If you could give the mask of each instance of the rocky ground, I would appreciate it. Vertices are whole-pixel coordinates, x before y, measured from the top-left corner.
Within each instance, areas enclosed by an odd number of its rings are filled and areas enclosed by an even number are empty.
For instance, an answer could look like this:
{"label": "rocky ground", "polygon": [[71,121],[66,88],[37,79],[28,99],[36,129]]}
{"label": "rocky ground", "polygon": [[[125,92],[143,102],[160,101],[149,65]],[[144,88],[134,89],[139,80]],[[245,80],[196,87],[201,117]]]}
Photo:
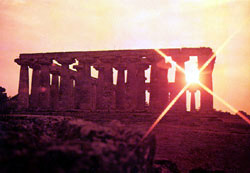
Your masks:
{"label": "rocky ground", "polygon": [[[167,115],[163,119],[156,127],[153,132],[156,137],[156,154],[154,167],[160,167],[162,171],[183,172],[198,172],[202,170],[212,171],[233,172],[250,172],[250,126],[237,116],[224,113],[216,112],[212,114],[198,114],[194,113],[184,114],[177,114],[171,113]],[[55,115],[51,116],[43,115],[9,115],[13,118],[7,120],[2,117],[0,120],[0,128],[3,123],[12,124],[18,124],[25,127],[35,123],[36,125],[32,127],[33,131],[29,133],[32,137],[27,136],[22,138],[27,141],[27,145],[33,145],[36,141],[29,141],[30,139],[37,140],[47,140],[47,136],[53,135],[54,128],[59,127],[48,125],[57,122],[76,120],[78,118],[94,122],[102,126],[110,126],[110,122],[114,120],[119,120],[126,128],[144,132],[148,129],[157,116],[144,113],[139,113],[130,115],[123,113],[116,113],[108,114],[102,113],[96,114],[76,113],[69,116]],[[1,152],[12,147],[16,148],[19,144],[12,141],[12,144],[17,146],[10,146],[2,145],[4,134],[11,130],[14,134],[19,135],[18,131],[22,126],[15,129],[2,128],[0,135]],[[44,132],[41,137],[41,130],[35,128],[42,128]],[[21,154],[26,151],[19,150],[17,154]],[[46,126],[40,125],[47,121]],[[35,146],[39,147],[43,148],[45,146]],[[69,134],[73,135],[74,131]],[[64,136],[64,132],[60,135]],[[61,129],[63,127],[61,123]]]}

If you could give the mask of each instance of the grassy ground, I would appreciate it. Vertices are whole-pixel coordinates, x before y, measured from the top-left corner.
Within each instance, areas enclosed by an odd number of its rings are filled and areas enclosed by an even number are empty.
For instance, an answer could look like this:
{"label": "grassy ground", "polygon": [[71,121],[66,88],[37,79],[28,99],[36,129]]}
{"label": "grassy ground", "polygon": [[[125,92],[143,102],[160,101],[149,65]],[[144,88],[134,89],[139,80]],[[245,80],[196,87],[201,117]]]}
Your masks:
{"label": "grassy ground", "polygon": [[[177,166],[181,172],[187,172],[192,169],[197,168],[201,168],[209,170],[222,170],[226,172],[250,172],[250,126],[242,120],[239,117],[223,113],[205,114],[172,114],[167,115],[156,127],[153,132],[156,136],[157,140],[157,146],[156,159],[162,159],[171,161],[177,164]],[[67,116],[66,119],[82,118],[86,120],[97,122],[99,124],[106,125],[112,120],[117,119],[127,126],[132,128],[146,131],[157,117],[157,115],[144,114],[128,115],[124,113],[104,114],[88,114],[80,113],[75,116]],[[21,116],[30,117],[37,119],[53,119],[55,118],[60,121],[66,118],[65,116],[27,115],[10,115],[17,117]]]}

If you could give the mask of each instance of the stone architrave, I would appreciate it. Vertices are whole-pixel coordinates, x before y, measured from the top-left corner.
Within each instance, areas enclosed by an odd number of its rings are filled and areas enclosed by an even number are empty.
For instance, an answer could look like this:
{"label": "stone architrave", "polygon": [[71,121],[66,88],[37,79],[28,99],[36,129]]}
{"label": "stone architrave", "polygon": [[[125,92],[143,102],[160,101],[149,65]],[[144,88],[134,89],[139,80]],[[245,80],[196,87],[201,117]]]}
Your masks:
{"label": "stone architrave", "polygon": [[19,85],[18,94],[18,110],[23,111],[27,110],[29,107],[29,72],[28,74],[29,66],[28,68],[29,61],[28,61],[21,59],[15,59],[15,62],[19,65],[21,66],[20,71]]}
{"label": "stone architrave", "polygon": [[30,99],[30,109],[35,111],[36,110],[39,108],[39,102],[40,86],[40,64],[39,66],[38,62],[33,62],[34,63],[30,66],[33,70],[32,75],[31,94]]}
{"label": "stone architrave", "polygon": [[52,64],[52,60],[50,59],[41,58],[40,60],[39,58],[39,64],[41,65],[40,80],[40,89],[39,96],[40,106],[41,110],[50,110],[50,73],[49,69],[51,64]]}

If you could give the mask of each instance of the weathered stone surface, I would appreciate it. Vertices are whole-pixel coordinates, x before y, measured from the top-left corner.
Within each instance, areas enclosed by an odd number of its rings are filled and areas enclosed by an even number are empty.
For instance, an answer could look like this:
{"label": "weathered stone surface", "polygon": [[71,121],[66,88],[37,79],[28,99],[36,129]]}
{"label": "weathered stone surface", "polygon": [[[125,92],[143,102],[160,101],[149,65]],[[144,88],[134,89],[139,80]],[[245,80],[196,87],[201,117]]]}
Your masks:
{"label": "weathered stone surface", "polygon": [[73,97],[72,99],[73,87],[73,82],[71,78],[69,67],[69,65],[75,62],[76,61],[72,58],[70,59],[57,60],[62,64],[62,65],[60,73],[61,74],[60,83],[60,89],[59,94],[60,92],[59,101],[59,109],[62,110],[66,111],[67,110],[71,110],[75,107],[74,106],[72,103]]}
{"label": "weathered stone surface", "polygon": [[[15,61],[21,66],[19,88],[19,110],[25,110],[29,109],[35,111],[37,110],[68,111],[75,109],[81,111],[125,111],[129,112],[144,111],[159,112],[163,110],[176,96],[186,84],[185,74],[177,68],[175,74],[175,83],[169,83],[168,78],[168,69],[172,66],[166,60],[153,49],[141,49],[139,50],[124,50],[102,51],[70,52],[62,52],[30,54],[23,54]],[[166,56],[170,56],[180,67],[184,68],[184,63],[189,60],[189,56],[198,56],[198,66],[200,69],[213,54],[211,48],[182,48],[180,49],[160,49]],[[212,74],[215,61],[215,56],[212,60],[200,74],[200,81],[211,90],[213,90]],[[193,93],[197,90],[200,90],[201,96],[200,111],[213,111],[213,96],[208,93],[199,86]],[[186,94],[183,94],[174,105],[171,110],[182,112],[186,112]],[[30,102],[29,97],[28,71],[29,67],[33,68]],[[151,72],[150,83],[145,83],[145,72],[151,64]],[[97,79],[91,77],[91,65],[99,72]],[[114,67],[118,72],[117,85],[114,85],[113,72]],[[149,91],[150,96],[149,105],[146,105],[146,100],[145,91]],[[70,70],[70,65],[74,63],[76,59],[79,62],[74,67],[77,71]],[[195,110],[194,103],[196,97],[192,97],[191,108]],[[51,66],[52,60],[55,60],[61,64]],[[127,77],[125,75],[125,69],[127,73]],[[125,82],[125,78],[127,78],[127,82]]]}
{"label": "weathered stone surface", "polygon": [[59,93],[59,72],[57,71],[53,71],[51,72],[52,74],[52,83],[50,91],[51,93],[50,92],[51,100],[51,109],[57,111],[58,109]]}
{"label": "weathered stone surface", "polygon": [[45,110],[49,110],[50,108],[50,80],[49,65],[47,64],[43,64],[41,65],[40,82],[40,90],[39,97],[41,109]]}
{"label": "weathered stone surface", "polygon": [[126,90],[127,96],[127,104],[126,106],[127,110],[131,111],[135,111],[136,107],[137,99],[137,84],[136,69],[136,63],[139,60],[133,59],[132,58],[127,60],[128,62],[127,71],[128,69],[127,80],[127,86]]}
{"label": "weathered stone surface", "polygon": [[151,67],[150,94],[150,110],[153,112],[159,112],[161,111],[168,105],[169,101],[169,95],[170,89],[169,91],[168,74],[168,70],[171,66],[171,64],[165,62],[164,58],[158,56],[154,59],[160,59],[153,63],[152,63]]}
{"label": "weathered stone surface", "polygon": [[30,67],[33,68],[32,77],[31,91],[30,102],[30,109],[35,110],[39,107],[39,101],[40,85],[40,65],[36,64],[32,64],[34,65]]}
{"label": "weathered stone surface", "polygon": [[[212,74],[214,67],[215,61],[215,57],[209,64],[208,63],[206,67],[200,74],[200,81],[211,90],[213,91],[213,85]],[[207,112],[208,111],[213,111],[213,96],[206,91],[202,88],[200,89],[201,91],[201,111]],[[212,55],[212,53],[208,54],[199,56],[198,61],[198,65],[199,69],[209,60]]]}
{"label": "weathered stone surface", "polygon": [[137,79],[137,100],[136,107],[137,105],[136,109],[139,111],[141,111],[145,110],[145,99],[146,101],[145,94],[146,87],[145,82],[146,79],[145,74],[145,70],[150,66],[146,64],[138,64],[137,67],[136,77]]}
{"label": "weathered stone surface", "polygon": [[124,64],[119,64],[116,68],[118,71],[117,81],[116,92],[116,109],[120,110],[124,110],[125,106],[125,98],[126,94],[125,85],[125,74],[124,76],[125,70],[126,68]]}
{"label": "weathered stone surface", "polygon": [[15,62],[19,65],[21,66],[20,71],[19,85],[18,94],[18,110],[23,111],[23,110],[27,110],[29,107],[29,75],[28,71],[29,69],[28,64],[29,62],[27,60],[15,59]]}

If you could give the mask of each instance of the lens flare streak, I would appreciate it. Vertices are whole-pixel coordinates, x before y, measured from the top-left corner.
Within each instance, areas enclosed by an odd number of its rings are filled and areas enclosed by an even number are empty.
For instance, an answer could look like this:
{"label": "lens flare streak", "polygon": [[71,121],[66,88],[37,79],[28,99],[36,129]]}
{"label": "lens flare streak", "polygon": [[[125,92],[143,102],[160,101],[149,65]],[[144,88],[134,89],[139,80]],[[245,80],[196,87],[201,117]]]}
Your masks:
{"label": "lens flare streak", "polygon": [[200,72],[202,72],[210,63],[216,56],[216,55],[220,53],[231,40],[236,34],[242,30],[242,28],[248,23],[244,23],[240,26],[242,27],[240,27],[226,39],[223,43],[216,51],[203,65],[200,69]]}
{"label": "lens flare streak", "polygon": [[[154,49],[155,51],[165,58],[165,60],[169,61],[172,65],[174,62],[173,60],[168,58],[168,56],[164,54],[161,50],[157,49]],[[180,66],[176,63],[175,65],[177,69],[184,73],[185,75],[185,70]]]}
{"label": "lens flare streak", "polygon": [[191,84],[187,84],[177,95],[169,104],[158,117],[148,130],[145,134],[141,140],[140,144],[147,136],[148,136],[159,122],[171,108],[181,96],[186,90],[189,86]]}
{"label": "lens flare streak", "polygon": [[203,88],[209,93],[212,95],[218,100],[226,106],[237,115],[239,116],[250,125],[250,121],[246,116],[241,113],[236,109],[224,100],[217,95],[207,87],[205,85],[201,83],[198,84]]}
{"label": "lens flare streak", "polygon": [[[217,95],[207,87],[203,84],[200,82],[198,82],[198,84],[217,99],[231,110],[236,114],[239,116],[250,125],[250,121],[246,116],[241,113],[235,108],[228,103]],[[240,30],[243,26],[242,25],[239,30],[235,31],[220,47],[216,52],[217,53],[219,53],[228,43]],[[215,54],[213,54],[210,59],[208,59],[206,63],[200,68],[199,73],[206,68],[207,65],[215,58]],[[155,49],[156,53],[157,52],[166,59],[165,57],[167,57],[163,52],[158,49]],[[176,67],[185,74],[185,70],[180,66],[176,63]],[[170,63],[173,63],[173,60],[170,60]],[[184,87],[188,86],[190,85],[187,85]],[[171,101],[170,105],[172,103]]]}

